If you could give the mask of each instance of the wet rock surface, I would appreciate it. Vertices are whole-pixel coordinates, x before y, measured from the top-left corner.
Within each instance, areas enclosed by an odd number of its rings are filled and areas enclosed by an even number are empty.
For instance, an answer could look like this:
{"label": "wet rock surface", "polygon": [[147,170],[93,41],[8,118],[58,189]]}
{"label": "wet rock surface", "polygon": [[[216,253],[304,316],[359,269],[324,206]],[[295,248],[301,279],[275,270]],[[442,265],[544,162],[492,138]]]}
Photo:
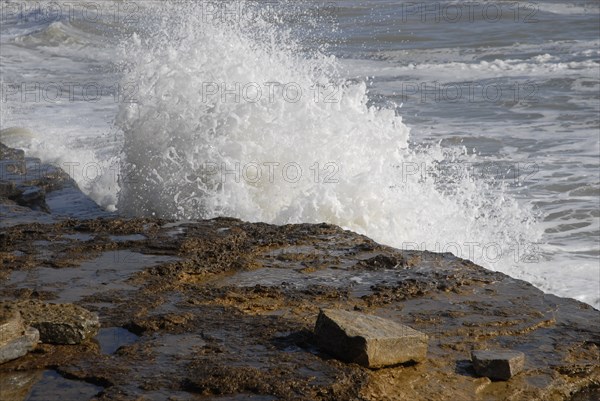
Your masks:
{"label": "wet rock surface", "polygon": [[[528,284],[447,254],[398,250],[380,245],[365,237],[328,224],[271,225],[224,218],[193,222],[173,222],[155,219],[126,219],[115,217],[85,220],[53,216],[43,224],[26,219],[43,212],[31,210],[8,223],[3,218],[0,234],[0,300],[15,302],[72,302],[99,315],[102,327],[114,328],[116,346],[90,338],[77,345],[39,344],[32,353],[0,365],[0,376],[51,370],[65,379],[101,388],[94,400],[199,400],[212,399],[305,400],[558,400],[595,400],[600,398],[600,312],[578,301],[545,294]],[[340,361],[319,349],[313,330],[320,309],[355,311],[386,318],[429,335],[427,358],[419,363],[374,370]],[[507,349],[527,354],[523,370],[508,381],[494,381],[477,375],[470,359],[472,350]]]}
{"label": "wet rock surface", "polygon": [[22,401],[26,399],[30,393],[33,386],[42,377],[39,371],[18,371],[16,372],[0,372],[0,399],[4,401]]}
{"label": "wet rock surface", "polygon": [[[100,316],[102,327],[120,328],[112,333],[128,333],[107,355],[94,338],[71,346],[42,344],[34,352],[0,366],[0,371],[25,371],[54,368],[64,377],[103,386],[99,400],[133,400],[141,396],[167,399],[172,393],[181,399],[207,399],[239,395],[311,400],[425,400],[470,399],[499,400],[569,400],[576,394],[598,394],[596,388],[600,382],[598,311],[577,301],[544,294],[532,286],[449,255],[417,252],[403,252],[376,244],[367,238],[327,224],[275,226],[223,218],[189,223],[177,223],[151,219],[69,220],[52,224],[28,224],[3,229],[1,298],[6,301],[34,301],[53,302],[67,298]],[[355,311],[392,320],[429,335],[428,357],[420,363],[373,370],[339,361],[320,349],[313,330],[320,309]],[[523,371],[504,383],[477,376],[470,360],[472,349],[510,349],[528,354]],[[383,267],[364,264],[378,255],[403,262]],[[51,278],[67,276],[69,286]],[[110,339],[103,338],[103,348],[110,347]]]}
{"label": "wet rock surface", "polygon": [[427,351],[428,336],[405,325],[401,325],[393,321],[376,316],[353,312],[331,309],[320,310],[315,327],[315,334],[317,343],[324,351],[329,352],[346,362],[354,362],[362,366],[370,368],[381,368],[387,366],[410,362],[419,362],[425,360]]}

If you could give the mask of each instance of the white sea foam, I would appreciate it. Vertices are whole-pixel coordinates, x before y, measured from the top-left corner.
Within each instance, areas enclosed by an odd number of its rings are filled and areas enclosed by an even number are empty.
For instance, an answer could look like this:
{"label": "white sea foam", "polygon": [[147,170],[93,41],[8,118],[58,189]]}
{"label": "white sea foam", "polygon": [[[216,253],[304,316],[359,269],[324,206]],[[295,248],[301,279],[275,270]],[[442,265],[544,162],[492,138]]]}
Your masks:
{"label": "white sea foam", "polygon": [[344,65],[353,75],[362,76],[370,74],[380,77],[408,77],[431,81],[434,76],[437,82],[453,82],[478,79],[478,80],[509,77],[516,78],[528,76],[538,76],[546,79],[570,76],[575,72],[579,74],[596,78],[600,78],[600,64],[596,60],[573,61],[559,61],[557,57],[546,54],[542,54],[526,60],[514,59],[497,59],[489,61],[467,62],[439,62],[409,63],[405,65],[400,65],[390,62],[367,60],[345,60]]}
{"label": "white sea foam", "polygon": [[[459,160],[473,162],[463,148],[445,149],[439,146],[415,149],[408,146],[409,131],[394,110],[368,107],[366,83],[344,83],[337,74],[338,60],[319,53],[304,55],[286,33],[269,23],[238,24],[202,23],[194,7],[184,10],[169,10],[165,15],[177,13],[178,25],[174,27],[164,20],[155,36],[141,37],[126,45],[124,53],[130,69],[124,80],[140,83],[139,103],[122,106],[118,122],[124,132],[123,169],[118,209],[125,214],[150,214],[179,219],[207,218],[222,215],[275,223],[330,222],[371,236],[377,240],[400,247],[449,251],[496,268],[513,264],[516,247],[538,239],[538,233],[530,207],[505,194],[501,187],[475,178],[464,168],[455,169]],[[203,97],[203,83],[242,84],[268,82],[293,83],[303,95],[293,103],[277,90],[272,100],[264,97],[258,102],[234,101],[232,94],[224,99],[220,93]],[[336,103],[315,102],[315,85],[322,87],[320,96],[336,93]],[[497,251],[503,254],[501,258],[489,254]],[[316,176],[316,162],[320,170]]]}

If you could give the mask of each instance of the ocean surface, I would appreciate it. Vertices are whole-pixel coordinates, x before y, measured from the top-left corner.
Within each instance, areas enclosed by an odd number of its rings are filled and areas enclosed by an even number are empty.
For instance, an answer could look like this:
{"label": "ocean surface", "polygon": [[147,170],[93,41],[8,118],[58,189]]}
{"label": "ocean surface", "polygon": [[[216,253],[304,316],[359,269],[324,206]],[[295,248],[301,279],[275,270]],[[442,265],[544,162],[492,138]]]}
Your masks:
{"label": "ocean surface", "polygon": [[0,38],[1,140],[65,169],[78,183],[82,190],[105,209],[128,215],[152,215],[176,219],[209,218],[222,215],[273,223],[330,222],[399,248],[449,252],[529,282],[547,292],[577,299],[600,308],[600,7],[598,1],[487,2],[315,1],[104,1],[62,2],[2,0]]}

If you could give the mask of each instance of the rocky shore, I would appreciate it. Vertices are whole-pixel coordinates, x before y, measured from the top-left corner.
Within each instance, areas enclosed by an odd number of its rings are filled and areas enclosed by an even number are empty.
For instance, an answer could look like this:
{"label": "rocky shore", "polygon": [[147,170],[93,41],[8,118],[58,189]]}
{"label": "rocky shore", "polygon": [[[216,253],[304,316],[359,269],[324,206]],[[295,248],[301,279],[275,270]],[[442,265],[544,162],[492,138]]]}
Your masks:
{"label": "rocky shore", "polygon": [[[227,218],[190,222],[177,222],[154,219],[127,219],[103,212],[81,193],[64,172],[28,158],[17,149],[0,148],[0,299],[9,312],[33,304],[76,305],[99,317],[100,329],[83,330],[78,344],[40,341],[25,355],[0,364],[0,400],[207,400],[461,400],[586,401],[600,399],[600,312],[583,303],[542,293],[531,285],[447,254],[398,250],[378,244],[368,238],[328,224],[270,225]],[[424,334],[428,341],[425,359],[374,369],[363,363],[344,362],[322,348],[314,329],[320,310],[344,311],[381,317]],[[506,350],[518,356],[519,369],[500,381],[477,375],[471,353],[484,350]],[[45,327],[25,311],[22,317],[30,327]],[[69,306],[82,316],[82,309]],[[28,168],[39,166],[35,174]]]}

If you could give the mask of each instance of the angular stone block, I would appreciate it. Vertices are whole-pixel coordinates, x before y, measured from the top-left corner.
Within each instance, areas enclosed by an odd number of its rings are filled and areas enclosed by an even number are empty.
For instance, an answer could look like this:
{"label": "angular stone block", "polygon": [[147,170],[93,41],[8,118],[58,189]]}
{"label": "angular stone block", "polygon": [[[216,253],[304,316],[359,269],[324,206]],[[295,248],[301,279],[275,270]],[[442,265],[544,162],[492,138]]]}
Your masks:
{"label": "angular stone block", "polygon": [[472,351],[471,357],[474,369],[477,374],[495,380],[508,380],[513,376],[523,370],[525,361],[525,356],[522,352],[507,350],[499,350],[497,351],[487,350]]}
{"label": "angular stone block", "polygon": [[317,319],[315,330],[316,339],[320,347],[346,362],[353,362],[369,368],[378,368],[412,361],[416,362],[423,361],[426,357],[429,337],[425,334],[406,326],[387,319],[361,313],[329,309],[321,310]]}
{"label": "angular stone block", "polygon": [[25,301],[17,304],[23,318],[27,324],[38,329],[40,333],[40,340],[45,343],[62,344],[78,344],[88,338],[94,337],[97,333],[100,326],[98,315],[74,304],[49,304],[37,301]]}

